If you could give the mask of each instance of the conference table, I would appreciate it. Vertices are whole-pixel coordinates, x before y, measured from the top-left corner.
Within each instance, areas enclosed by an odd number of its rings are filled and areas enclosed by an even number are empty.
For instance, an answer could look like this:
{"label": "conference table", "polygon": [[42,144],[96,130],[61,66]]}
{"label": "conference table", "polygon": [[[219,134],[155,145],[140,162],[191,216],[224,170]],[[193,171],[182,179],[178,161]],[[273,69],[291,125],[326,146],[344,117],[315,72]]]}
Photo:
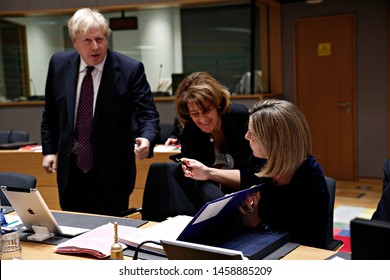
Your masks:
{"label": "conference table", "polygon": [[[31,241],[22,241],[22,259],[25,260],[93,260],[98,258],[85,254],[63,254],[55,253],[54,250],[55,245]],[[324,260],[336,254],[338,252],[300,245],[299,246],[283,257],[282,260]],[[158,224],[157,222],[149,221],[144,221],[110,217],[106,216],[81,213],[77,213],[61,211],[52,211],[57,218],[67,216],[74,218],[80,216],[79,220],[91,217],[92,220],[95,217],[102,220],[107,219],[113,220],[114,218],[119,224],[128,223],[133,223],[141,228],[145,228],[152,227]],[[123,259],[132,259],[131,257],[125,255]],[[16,215],[16,213],[12,211],[11,215]]]}
{"label": "conference table", "polygon": [[[22,259],[25,260],[91,260],[96,258],[86,255],[58,254],[53,251],[54,245],[40,243],[34,242],[22,242]],[[333,256],[336,252],[301,245],[281,259],[284,260],[324,260],[329,257]],[[128,259],[130,260],[133,258],[125,256],[124,259]]]}
{"label": "conference table", "polygon": [[[85,254],[81,255],[75,254],[60,254],[54,252],[54,245],[40,243],[36,242],[32,242],[22,241],[22,259],[25,260],[90,260],[97,259],[91,256]],[[282,260],[324,260],[336,254],[337,252],[326,250],[301,245],[282,258]],[[132,260],[132,258],[124,255],[124,259]],[[147,223],[141,227],[152,226]]]}
{"label": "conference table", "polygon": [[[68,254],[58,254],[53,251],[54,245],[40,243],[34,242],[26,242],[22,241],[22,259],[25,260],[88,260],[97,259],[91,256],[86,255]],[[323,260],[336,254],[336,252],[301,245],[281,259],[283,260]],[[130,260],[133,258],[125,256],[124,259],[128,259]]]}

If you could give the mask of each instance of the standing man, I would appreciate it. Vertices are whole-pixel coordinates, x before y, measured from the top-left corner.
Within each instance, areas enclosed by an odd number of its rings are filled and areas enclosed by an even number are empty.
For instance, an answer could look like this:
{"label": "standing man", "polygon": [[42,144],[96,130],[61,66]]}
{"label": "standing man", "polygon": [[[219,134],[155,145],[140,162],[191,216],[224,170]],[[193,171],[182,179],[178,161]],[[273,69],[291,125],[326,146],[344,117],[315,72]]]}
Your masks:
{"label": "standing man", "polygon": [[[43,166],[47,173],[57,173],[60,203],[62,210],[111,215],[119,215],[128,208],[129,197],[134,188],[136,172],[135,156],[141,160],[152,156],[154,146],[159,136],[159,115],[154,104],[152,94],[144,72],[143,64],[130,58],[108,49],[108,37],[111,31],[103,15],[88,8],[84,8],[77,11],[68,22],[69,32],[75,51],[55,53],[50,60],[45,92],[45,104],[41,126],[41,132],[43,151]],[[133,135],[136,128],[138,136]]]}

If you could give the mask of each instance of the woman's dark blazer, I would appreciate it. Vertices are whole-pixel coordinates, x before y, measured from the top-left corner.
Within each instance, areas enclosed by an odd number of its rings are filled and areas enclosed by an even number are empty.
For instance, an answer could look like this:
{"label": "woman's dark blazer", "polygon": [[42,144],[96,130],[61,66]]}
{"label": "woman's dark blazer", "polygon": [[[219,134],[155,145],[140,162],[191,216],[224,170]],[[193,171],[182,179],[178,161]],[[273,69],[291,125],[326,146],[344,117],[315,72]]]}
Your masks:
{"label": "woman's dark blazer", "polygon": [[[246,106],[239,104],[232,104],[230,112],[226,113],[222,116],[222,130],[223,130],[227,147],[227,153],[231,154],[234,160],[234,167],[235,169],[249,166],[249,160],[252,153],[251,149],[249,145],[249,141],[244,138],[248,130],[249,112]],[[208,166],[212,166],[215,161],[215,155],[214,146],[210,139],[210,135],[202,131],[192,122],[189,124],[185,125],[180,138],[182,156],[195,159]]]}

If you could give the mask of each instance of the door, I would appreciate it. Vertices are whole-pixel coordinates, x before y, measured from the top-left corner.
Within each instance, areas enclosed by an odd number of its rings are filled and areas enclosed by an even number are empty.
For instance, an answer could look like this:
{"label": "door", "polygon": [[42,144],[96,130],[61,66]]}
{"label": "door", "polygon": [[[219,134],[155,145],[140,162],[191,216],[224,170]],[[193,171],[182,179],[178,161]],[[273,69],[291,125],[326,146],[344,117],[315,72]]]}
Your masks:
{"label": "door", "polygon": [[330,176],[340,180],[356,180],[356,174],[355,149],[356,145],[355,128],[355,17],[351,15],[344,15],[298,20],[294,22],[295,68],[295,91],[296,103],[308,120],[312,136],[313,146],[313,154],[322,166],[326,176]]}

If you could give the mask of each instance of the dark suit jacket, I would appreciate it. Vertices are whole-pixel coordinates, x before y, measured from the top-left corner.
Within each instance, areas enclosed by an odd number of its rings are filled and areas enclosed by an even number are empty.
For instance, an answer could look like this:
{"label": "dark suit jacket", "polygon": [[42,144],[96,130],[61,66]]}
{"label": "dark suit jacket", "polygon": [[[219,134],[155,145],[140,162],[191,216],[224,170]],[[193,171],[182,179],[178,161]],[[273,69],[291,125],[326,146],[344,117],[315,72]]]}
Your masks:
{"label": "dark suit jacket", "polygon": [[[113,51],[108,50],[98,91],[93,122],[92,141],[95,164],[102,182],[114,199],[123,196],[129,196],[134,188],[136,170],[135,166],[134,143],[134,124],[136,123],[139,135],[138,136],[146,138],[151,142],[151,151],[158,138],[159,128],[159,115],[156,109],[148,82],[145,75],[143,64]],[[52,56],[49,66],[45,94],[45,104],[41,126],[41,132],[43,151],[43,155],[52,154],[58,154],[57,180],[60,191],[63,191],[67,183],[70,164],[70,157],[74,140],[74,131],[76,92],[80,59],[79,54],[75,51],[58,53]]]}

